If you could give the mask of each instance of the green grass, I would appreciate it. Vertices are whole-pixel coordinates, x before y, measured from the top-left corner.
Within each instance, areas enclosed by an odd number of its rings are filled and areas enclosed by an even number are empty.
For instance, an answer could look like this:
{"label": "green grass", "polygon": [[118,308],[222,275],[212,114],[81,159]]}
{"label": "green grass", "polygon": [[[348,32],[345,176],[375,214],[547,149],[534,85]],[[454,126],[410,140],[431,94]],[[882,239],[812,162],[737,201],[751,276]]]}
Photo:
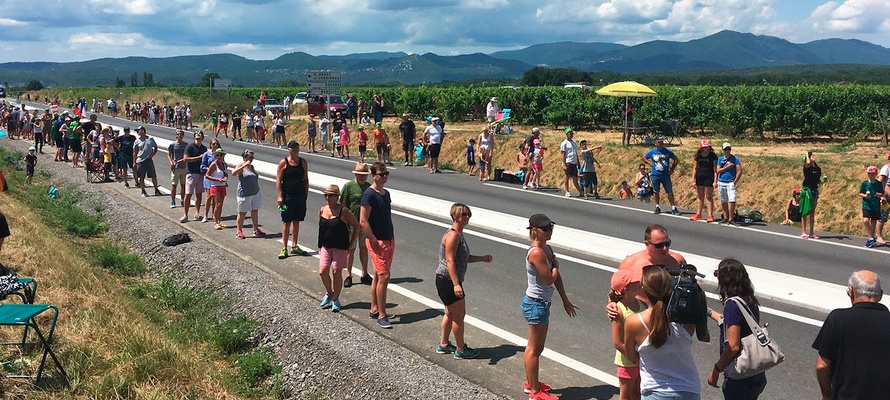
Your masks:
{"label": "green grass", "polygon": [[122,247],[112,244],[94,245],[89,246],[88,253],[92,262],[113,273],[124,276],[131,277],[141,276],[145,274],[147,270],[145,265],[141,258],[136,254],[131,253]]}

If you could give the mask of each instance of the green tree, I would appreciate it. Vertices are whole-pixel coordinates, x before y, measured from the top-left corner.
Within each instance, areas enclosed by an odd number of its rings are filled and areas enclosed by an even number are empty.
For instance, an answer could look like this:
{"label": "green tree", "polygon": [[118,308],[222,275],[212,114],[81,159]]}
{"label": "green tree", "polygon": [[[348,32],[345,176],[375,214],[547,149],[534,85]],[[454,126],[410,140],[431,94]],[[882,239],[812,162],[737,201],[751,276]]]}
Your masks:
{"label": "green tree", "polygon": [[138,75],[136,72],[132,72],[130,77],[131,87],[135,87],[139,86],[138,83]]}
{"label": "green tree", "polygon": [[31,91],[40,90],[44,88],[44,86],[40,81],[36,80],[32,80],[27,83],[25,90]]}
{"label": "green tree", "polygon": [[219,74],[214,72],[210,72],[210,73],[205,74],[202,79],[202,86],[205,87],[210,87],[213,80],[220,78]]}
{"label": "green tree", "polygon": [[125,87],[126,83],[125,83],[124,79],[120,78],[121,77],[116,77],[115,82],[115,87],[120,88],[121,88]]}
{"label": "green tree", "polygon": [[278,86],[281,87],[304,87],[306,83],[302,83],[295,80],[286,79],[284,80],[279,81]]}
{"label": "green tree", "polygon": [[148,72],[143,72],[143,86],[146,87],[151,87],[155,86],[155,85],[152,74]]}

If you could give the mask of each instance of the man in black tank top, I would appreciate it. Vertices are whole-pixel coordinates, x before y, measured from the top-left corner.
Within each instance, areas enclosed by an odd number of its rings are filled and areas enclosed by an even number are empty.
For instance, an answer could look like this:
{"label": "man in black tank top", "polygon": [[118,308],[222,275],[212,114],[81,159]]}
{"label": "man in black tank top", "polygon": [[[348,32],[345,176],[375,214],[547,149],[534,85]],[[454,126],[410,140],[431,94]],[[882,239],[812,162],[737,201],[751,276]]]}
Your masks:
{"label": "man in black tank top", "polygon": [[307,256],[309,253],[299,247],[298,241],[300,222],[305,219],[309,186],[308,179],[308,166],[306,160],[299,157],[300,145],[295,141],[290,141],[287,146],[289,155],[278,163],[276,186],[278,191],[277,201],[281,212],[283,247],[278,257],[282,259],[288,257],[287,242],[292,229],[293,233],[291,255]]}

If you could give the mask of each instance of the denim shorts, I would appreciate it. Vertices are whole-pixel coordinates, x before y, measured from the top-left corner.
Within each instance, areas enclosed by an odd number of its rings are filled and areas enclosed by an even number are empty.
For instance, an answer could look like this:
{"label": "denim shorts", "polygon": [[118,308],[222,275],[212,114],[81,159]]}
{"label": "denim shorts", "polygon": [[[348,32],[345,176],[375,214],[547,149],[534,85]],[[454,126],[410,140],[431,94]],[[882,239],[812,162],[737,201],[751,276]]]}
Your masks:
{"label": "denim shorts", "polygon": [[685,392],[672,392],[652,391],[647,392],[642,392],[642,400],[700,400],[701,397],[699,393]]}
{"label": "denim shorts", "polygon": [[542,300],[532,299],[527,296],[524,296],[521,303],[522,312],[529,325],[549,325],[550,311],[550,303]]}
{"label": "denim shorts", "polygon": [[670,175],[659,176],[653,175],[651,178],[652,187],[652,191],[656,193],[660,193],[661,186],[663,185],[666,194],[673,194],[672,183]]}

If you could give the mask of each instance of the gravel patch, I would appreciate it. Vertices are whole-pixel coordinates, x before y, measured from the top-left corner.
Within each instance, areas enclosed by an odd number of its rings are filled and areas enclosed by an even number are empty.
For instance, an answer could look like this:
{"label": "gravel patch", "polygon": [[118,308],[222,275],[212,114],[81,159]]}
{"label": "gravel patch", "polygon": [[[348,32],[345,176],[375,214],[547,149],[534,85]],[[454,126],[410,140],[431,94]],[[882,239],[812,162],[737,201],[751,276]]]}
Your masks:
{"label": "gravel patch", "polygon": [[[99,185],[85,185],[84,169],[72,169],[68,163],[54,163],[50,154],[40,156],[38,170],[50,171],[54,182],[82,190],[85,198],[79,206],[92,213],[96,204],[103,204],[103,216],[108,221],[119,221],[109,225],[108,236],[118,239],[135,253],[140,254],[155,273],[169,275],[183,286],[213,289],[233,304],[232,314],[244,316],[260,322],[257,341],[272,350],[283,371],[283,383],[293,398],[375,399],[380,398],[417,399],[465,398],[479,399],[497,399],[501,397],[433,363],[347,318],[340,317],[333,313],[318,313],[316,300],[262,266],[243,259],[217,247],[196,235],[192,235],[193,242],[173,247],[161,245],[163,238],[182,230],[180,225],[162,218],[139,204],[123,196],[111,196]],[[26,152],[30,142],[3,140],[2,147]],[[195,261],[194,254],[201,254],[200,262]],[[45,147],[45,151],[55,151],[54,147]]]}

